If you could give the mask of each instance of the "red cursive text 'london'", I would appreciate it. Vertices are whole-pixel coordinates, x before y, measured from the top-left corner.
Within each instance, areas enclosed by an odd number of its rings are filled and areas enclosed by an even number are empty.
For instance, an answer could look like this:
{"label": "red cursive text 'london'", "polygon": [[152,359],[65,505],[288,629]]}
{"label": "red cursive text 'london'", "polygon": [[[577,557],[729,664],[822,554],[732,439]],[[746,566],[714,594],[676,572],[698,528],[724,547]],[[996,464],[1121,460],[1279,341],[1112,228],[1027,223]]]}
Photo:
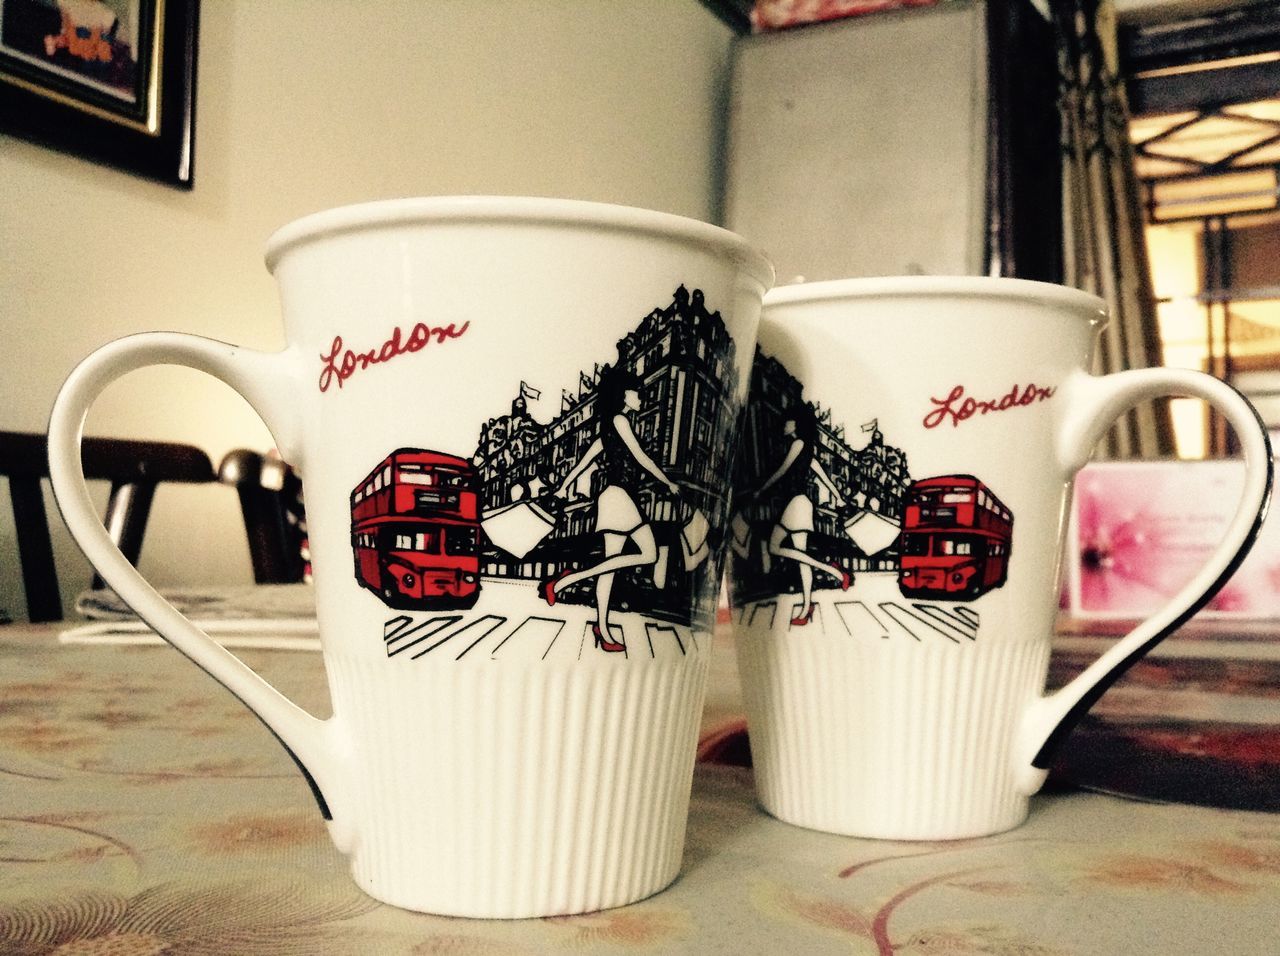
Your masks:
{"label": "red cursive text 'london'", "polygon": [[1024,386],[1015,385],[1004,395],[996,400],[978,400],[966,395],[963,385],[956,385],[944,399],[930,398],[935,407],[923,418],[923,427],[931,429],[949,421],[953,427],[975,415],[984,415],[1042,402],[1053,396],[1057,388],[1028,384]]}
{"label": "red cursive text 'london'", "polygon": [[324,364],[318,382],[319,390],[324,393],[335,381],[340,388],[356,371],[366,369],[371,365],[384,363],[400,355],[418,352],[434,340],[438,344],[460,337],[469,329],[469,321],[456,328],[451,322],[448,326],[432,327],[424,323],[417,323],[405,338],[399,326],[395,327],[390,338],[385,341],[380,348],[363,352],[344,349],[343,337],[335,336],[329,354],[319,356]]}

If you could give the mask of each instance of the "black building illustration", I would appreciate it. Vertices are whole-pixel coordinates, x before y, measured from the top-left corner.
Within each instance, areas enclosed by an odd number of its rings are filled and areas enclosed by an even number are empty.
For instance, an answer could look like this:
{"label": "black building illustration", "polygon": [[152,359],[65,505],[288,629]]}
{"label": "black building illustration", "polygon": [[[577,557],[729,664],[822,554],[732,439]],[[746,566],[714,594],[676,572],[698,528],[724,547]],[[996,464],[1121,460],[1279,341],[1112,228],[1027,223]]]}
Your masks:
{"label": "black building illustration", "polygon": [[[642,474],[633,497],[640,514],[653,530],[659,556],[653,564],[620,572],[613,584],[612,606],[688,623],[712,616],[724,558],[718,540],[708,540],[710,556],[688,571],[680,534],[696,509],[712,528],[723,527],[728,518],[732,439],[743,408],[733,391],[737,376],[734,344],[719,312],[708,310],[702,291],[679,287],[667,305],[655,308],[618,343],[609,364],[636,377],[641,404],[630,419],[638,444],[679,488],[678,496],[647,474]],[[566,569],[582,569],[601,557],[601,536],[595,529],[597,501],[606,481],[601,469],[592,464],[563,499],[551,495],[602,432],[596,405],[603,366],[581,372],[574,390],[562,390],[560,414],[544,425],[531,416],[527,401],[541,394],[522,382],[508,412],[483,423],[473,461],[479,472],[482,512],[490,513],[516,502],[536,502],[555,523],[544,538],[520,558],[485,541],[481,564],[482,574],[545,581]],[[587,582],[569,588],[557,599],[571,603],[592,604],[594,587]]]}
{"label": "black building illustration", "polygon": [[[805,399],[802,384],[778,361],[756,349],[749,402],[745,411],[734,485],[738,508],[731,528],[736,540],[734,601],[740,603],[797,589],[793,563],[766,554],[770,535],[787,505],[787,492],[777,485],[758,498],[752,495],[784,459],[791,439],[783,430],[788,419],[807,411],[816,422],[812,454],[847,502],[842,508],[812,472],[807,477],[807,495],[813,506],[812,531],[808,533],[807,551],[812,557],[850,572],[897,570],[900,559],[896,543],[869,556],[856,545],[844,526],[852,517],[869,514],[900,526],[904,493],[911,481],[905,452],[886,443],[875,419],[860,426],[865,444],[856,449],[846,437],[844,425],[832,422],[831,411]],[[841,586],[837,579],[821,573],[811,580],[814,590]]]}

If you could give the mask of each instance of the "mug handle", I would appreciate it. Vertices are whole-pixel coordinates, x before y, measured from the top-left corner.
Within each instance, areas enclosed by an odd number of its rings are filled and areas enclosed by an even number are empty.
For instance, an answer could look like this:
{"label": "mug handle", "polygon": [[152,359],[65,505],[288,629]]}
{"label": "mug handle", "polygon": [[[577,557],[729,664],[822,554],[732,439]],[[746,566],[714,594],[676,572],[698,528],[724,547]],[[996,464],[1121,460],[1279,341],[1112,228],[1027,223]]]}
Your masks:
{"label": "mug handle", "polygon": [[1190,370],[1155,368],[1094,376],[1082,372],[1074,374],[1060,387],[1057,457],[1065,475],[1071,477],[1086,464],[1099,440],[1119,415],[1141,401],[1171,395],[1199,397],[1219,410],[1232,426],[1243,450],[1245,465],[1244,491],[1226,534],[1203,568],[1162,608],[1113,645],[1080,674],[1058,691],[1035,699],[1023,713],[1016,754],[1020,790],[1031,795],[1043,784],[1053,752],[1101,695],[1139,658],[1187,621],[1213,598],[1242,562],[1255,541],[1269,506],[1274,468],[1267,431],[1253,406],[1235,389],[1210,375]]}
{"label": "mug handle", "polygon": [[266,423],[285,459],[301,466],[300,425],[296,400],[300,365],[292,352],[267,353],[249,350],[197,336],[178,333],[144,333],[116,340],[95,351],[75,368],[62,387],[53,407],[47,436],[51,482],[61,513],[76,542],[100,575],[147,624],[250,708],[285,747],[307,780],[326,820],[333,821],[334,800],[340,798],[340,750],[334,718],[319,720],[297,706],[180,613],[147,583],[111,540],[92,503],[83,474],[80,449],[83,426],[90,405],[111,381],[129,372],[151,365],[181,365],[218,377],[246,398]]}

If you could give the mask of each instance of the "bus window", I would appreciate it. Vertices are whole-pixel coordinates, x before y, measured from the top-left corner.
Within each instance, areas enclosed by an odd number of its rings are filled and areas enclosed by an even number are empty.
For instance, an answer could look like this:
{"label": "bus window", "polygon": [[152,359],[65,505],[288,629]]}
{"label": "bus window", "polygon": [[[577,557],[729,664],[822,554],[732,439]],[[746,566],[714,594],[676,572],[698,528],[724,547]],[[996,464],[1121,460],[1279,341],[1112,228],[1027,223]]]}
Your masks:
{"label": "bus window", "polygon": [[961,489],[952,489],[943,494],[942,501],[947,504],[967,503],[973,500],[973,495],[972,491]]}
{"label": "bus window", "polygon": [[943,540],[943,554],[974,556],[983,556],[988,553],[988,546],[984,539],[980,537],[967,535],[962,535]]}
{"label": "bus window", "polygon": [[926,534],[909,534],[903,536],[902,554],[920,557],[929,555],[931,537]]}
{"label": "bus window", "polygon": [[450,527],[445,530],[445,552],[450,555],[461,556],[470,556],[478,553],[478,540],[476,529],[463,527]]}
{"label": "bus window", "polygon": [[439,531],[431,529],[419,531],[413,528],[406,528],[402,527],[393,529],[385,529],[382,538],[381,549],[386,550],[411,551],[432,554],[439,553]]}

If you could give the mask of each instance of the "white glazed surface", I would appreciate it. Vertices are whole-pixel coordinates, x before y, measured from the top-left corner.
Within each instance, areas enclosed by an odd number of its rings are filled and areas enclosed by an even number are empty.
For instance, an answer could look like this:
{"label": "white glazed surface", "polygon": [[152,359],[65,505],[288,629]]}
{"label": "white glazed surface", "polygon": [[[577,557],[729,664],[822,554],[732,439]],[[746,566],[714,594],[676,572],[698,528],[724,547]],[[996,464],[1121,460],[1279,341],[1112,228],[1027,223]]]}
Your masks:
{"label": "white glazed surface", "polygon": [[[490,644],[471,654],[391,655],[393,612],[353,575],[351,492],[390,451],[411,445],[470,457],[483,422],[508,411],[523,382],[543,391],[542,420],[560,412],[560,388],[576,390],[579,372],[613,359],[617,343],[681,286],[704,291],[707,308],[719,311],[736,347],[735,396],[744,397],[762,294],[773,279],[769,263],[729,232],[663,214],[583,203],[466,197],[375,204],[319,214],[283,229],[269,244],[269,261],[280,285],[288,349],[266,355],[187,336],[153,332],[110,344],[83,363],[63,389],[50,426],[52,481],[72,532],[108,582],[158,631],[249,705],[297,757],[332,815],[330,831],[366,892],[397,905],[446,915],[522,917],[589,911],[634,901],[667,886],[679,869],[698,720],[706,682],[710,635],[685,627],[649,629],[642,614],[615,612],[630,648],[628,654],[602,654],[592,644],[589,609],[569,606],[553,649],[513,639],[517,621],[548,611],[535,584],[521,581],[488,588],[452,627],[503,619]],[[160,361],[186,364],[225,378],[251,401],[305,481],[319,623],[335,716],[321,723],[296,708],[164,603],[115,551],[96,520],[79,475],[77,443],[86,408],[104,383],[132,368]],[[404,340],[418,323],[466,331],[355,370],[342,381],[326,368],[338,336],[354,352],[378,351],[398,327]],[[641,653],[645,641],[679,646],[680,653]]]}
{"label": "white glazed surface", "polygon": [[[1115,663],[1137,650],[1212,583],[1248,536],[1266,496],[1266,444],[1244,401],[1216,380],[1193,373],[1153,370],[1097,379],[1085,373],[1103,313],[1101,301],[1077,291],[1016,280],[923,277],[818,283],[777,289],[767,296],[759,346],[804,385],[803,398],[826,409],[856,449],[862,424],[876,420],[885,444],[904,451],[911,480],[947,475],[976,475],[1014,515],[1007,581],[968,601],[903,595],[894,572],[856,572],[850,591],[816,590],[814,619],[796,627],[802,603],[797,587],[770,600],[745,601],[733,611],[758,792],[765,808],[787,822],[833,832],[893,839],[952,839],[997,832],[1020,824],[1045,773],[1031,762],[1060,720]],[[1201,395],[1225,409],[1244,442],[1252,477],[1231,530],[1213,560],[1163,614],[1119,644],[1091,674],[1056,695],[1041,698],[1056,607],[1058,562],[1069,482],[1115,414],[1140,398],[1179,392]],[[999,403],[1015,386],[1021,396],[1029,386],[1050,391],[1026,403]],[[994,406],[954,415],[969,397]]]}

